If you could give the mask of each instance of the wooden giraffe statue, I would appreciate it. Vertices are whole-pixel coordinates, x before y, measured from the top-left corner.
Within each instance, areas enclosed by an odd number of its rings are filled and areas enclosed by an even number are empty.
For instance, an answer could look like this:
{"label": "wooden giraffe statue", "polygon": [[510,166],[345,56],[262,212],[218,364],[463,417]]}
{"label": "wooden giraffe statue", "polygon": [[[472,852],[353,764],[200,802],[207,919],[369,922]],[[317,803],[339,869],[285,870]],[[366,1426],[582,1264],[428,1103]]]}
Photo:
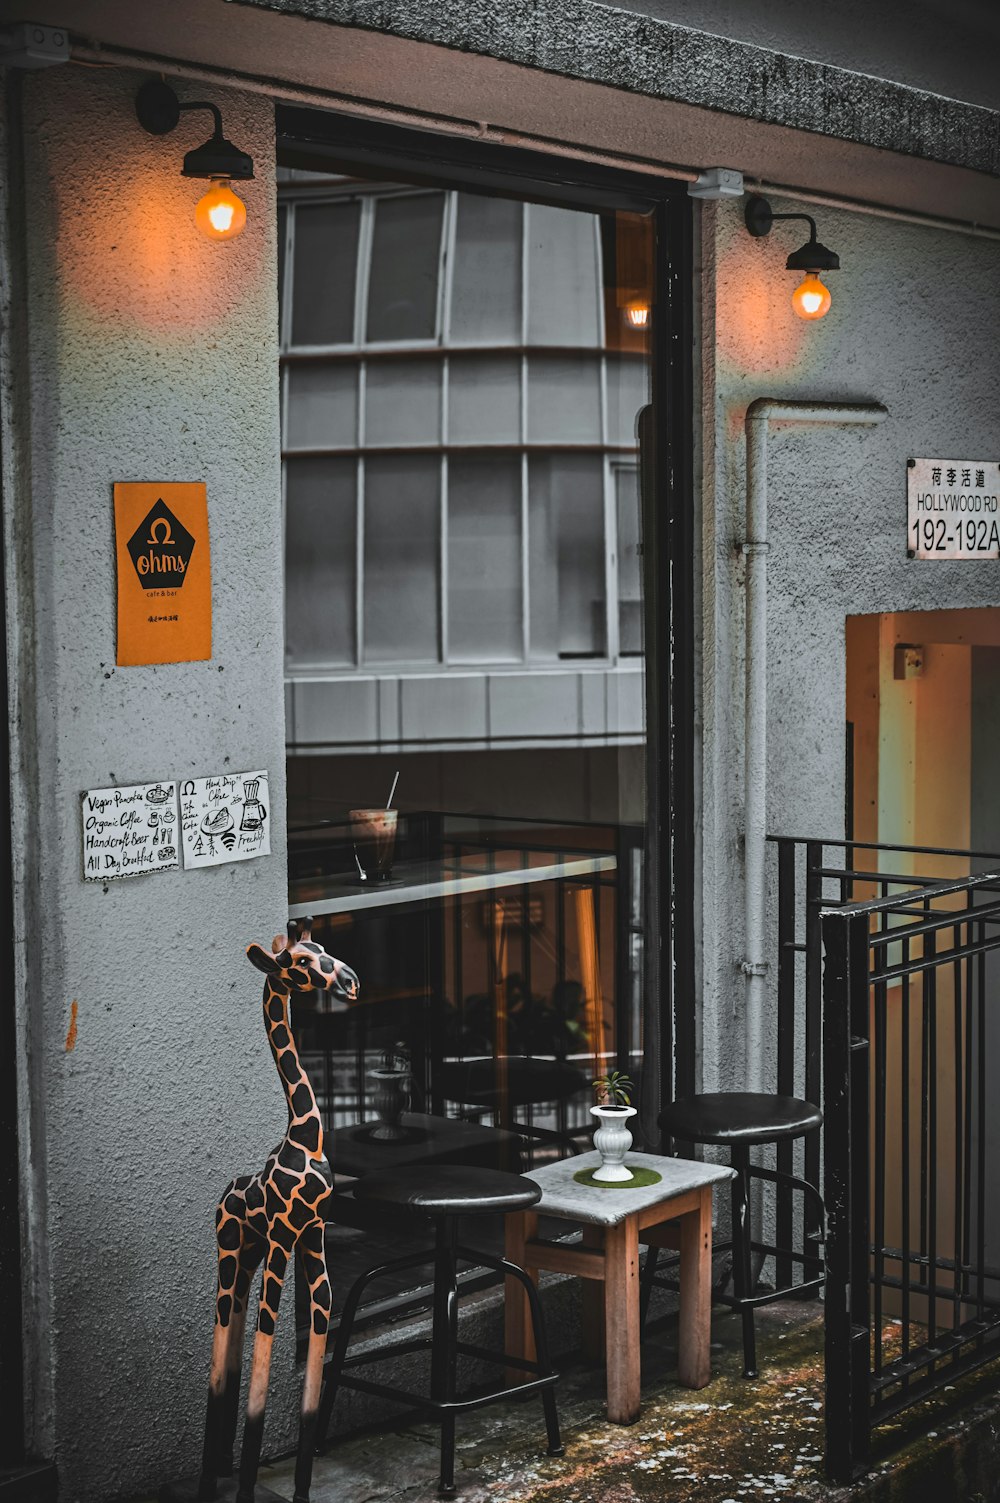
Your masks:
{"label": "wooden giraffe statue", "polygon": [[289,1260],[298,1247],[309,1286],[311,1317],[294,1494],[295,1503],[308,1503],[317,1416],[331,1305],[331,1290],[325,1262],[324,1227],[333,1180],[324,1152],[323,1131],[315,1095],[300,1062],[290,1027],[289,998],[293,991],[328,990],[353,1003],[359,997],[359,980],[350,968],[307,939],[290,944],[283,934],[272,942],[272,955],[256,944],[247,949],[248,958],[265,976],[263,1003],[265,1028],[287,1102],[289,1127],[259,1173],[235,1178],[224,1191],[217,1211],[218,1287],[202,1469],[198,1497],[206,1502],[216,1497],[216,1477],[232,1474],[246,1312],[250,1284],[259,1265],[264,1264],[238,1484],[237,1503],[253,1503],[262,1439],[273,1340],[281,1292]]}

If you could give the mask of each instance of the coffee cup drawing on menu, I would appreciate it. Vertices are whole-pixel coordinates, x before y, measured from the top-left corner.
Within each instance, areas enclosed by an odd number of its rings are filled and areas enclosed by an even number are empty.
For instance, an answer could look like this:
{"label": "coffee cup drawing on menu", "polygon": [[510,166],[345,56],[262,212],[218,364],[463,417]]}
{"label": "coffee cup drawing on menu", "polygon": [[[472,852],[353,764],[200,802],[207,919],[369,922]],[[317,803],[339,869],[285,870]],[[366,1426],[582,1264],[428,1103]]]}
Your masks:
{"label": "coffee cup drawing on menu", "polygon": [[361,881],[374,883],[389,881],[391,877],[397,821],[397,811],[392,809],[371,808],[351,810],[349,815],[354,843],[355,859]]}

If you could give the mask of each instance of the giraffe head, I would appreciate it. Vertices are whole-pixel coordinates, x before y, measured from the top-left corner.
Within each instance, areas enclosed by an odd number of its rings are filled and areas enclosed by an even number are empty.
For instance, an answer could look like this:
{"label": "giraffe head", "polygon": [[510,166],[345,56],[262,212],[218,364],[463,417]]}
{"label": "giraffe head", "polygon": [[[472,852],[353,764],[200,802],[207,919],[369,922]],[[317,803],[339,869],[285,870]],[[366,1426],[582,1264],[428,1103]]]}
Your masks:
{"label": "giraffe head", "polygon": [[344,962],[329,955],[316,943],[310,940],[300,940],[290,945],[286,936],[280,935],[272,943],[272,954],[255,944],[248,946],[247,955],[253,965],[283,991],[304,991],[316,989],[330,992],[351,1003],[358,1000],[360,989],[359,978]]}

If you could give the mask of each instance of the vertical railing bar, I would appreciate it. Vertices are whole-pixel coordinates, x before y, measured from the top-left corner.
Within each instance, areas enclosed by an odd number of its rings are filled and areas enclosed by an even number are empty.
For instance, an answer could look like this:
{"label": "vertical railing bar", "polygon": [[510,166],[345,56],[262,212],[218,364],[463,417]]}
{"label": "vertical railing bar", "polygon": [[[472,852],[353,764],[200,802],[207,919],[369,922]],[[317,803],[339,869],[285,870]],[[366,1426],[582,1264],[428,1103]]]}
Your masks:
{"label": "vertical railing bar", "polygon": [[[971,1215],[972,1211],[972,1172],[973,1056],[973,1011],[974,973],[973,956],[967,956],[965,963],[965,976],[962,1013],[963,1044],[964,1106],[963,1139],[964,1169],[961,1190],[962,1218],[961,1256],[963,1296],[968,1297],[969,1271],[972,1261]],[[973,943],[973,925],[968,920],[965,927],[967,946]]]}
{"label": "vertical railing bar", "polygon": [[[977,1140],[977,1319],[982,1321],[985,1313],[985,1259],[986,1182],[985,1167],[986,1103],[986,956],[984,951],[977,956],[978,982],[977,1013],[977,1083],[978,1105]],[[979,943],[985,941],[985,924],[981,921],[977,926]],[[982,1347],[983,1339],[980,1334],[978,1346]]]}
{"label": "vertical railing bar", "polygon": [[[823,1086],[823,945],[821,911],[823,899],[823,879],[818,875],[823,866],[823,842],[811,841],[806,843],[805,1024],[804,1050],[805,1072],[805,1099],[816,1104],[822,1102]],[[821,1182],[820,1164],[821,1148],[820,1133],[810,1133],[804,1141],[804,1178],[819,1190]],[[814,1207],[808,1201],[803,1210],[803,1225],[805,1233],[819,1233],[821,1229]]]}
{"label": "vertical railing bar", "polygon": [[[925,973],[928,980],[928,1061],[929,1065],[928,1118],[928,1217],[927,1240],[928,1261],[927,1265],[928,1285],[928,1339],[931,1345],[935,1344],[937,1328],[937,1256],[938,1166],[937,1162],[938,1102],[937,1013],[937,968],[931,964]],[[925,954],[933,958],[936,951],[936,934],[932,929],[924,936]],[[936,1366],[932,1365],[931,1375],[936,1371]]]}
{"label": "vertical railing bar", "polygon": [[[961,1306],[963,1257],[962,1230],[963,1221],[962,1212],[964,1170],[963,1165],[963,1115],[964,1109],[962,1059],[962,962],[958,960],[953,963],[953,1048],[954,1102],[954,1172],[953,1183],[954,1205],[954,1241],[953,1254],[955,1263],[953,1296],[952,1329],[957,1331],[961,1324]],[[961,947],[961,924],[956,924],[952,930],[953,945],[956,950]],[[963,1349],[956,1347],[953,1356],[953,1363],[959,1359]]]}
{"label": "vertical railing bar", "polygon": [[[902,1352],[904,1358],[910,1351],[910,1301],[911,1279],[910,1237],[911,1221],[910,1186],[910,1017],[912,989],[910,976],[903,976],[901,987],[901,1017],[900,1022],[901,1056],[900,1074],[901,1086],[901,1220],[902,1281],[901,1302]],[[910,959],[910,941],[907,936],[902,942],[903,963],[908,966]],[[909,1381],[907,1377],[902,1385],[905,1393],[909,1388]]]}
{"label": "vertical railing bar", "polygon": [[[878,980],[878,973],[885,968],[888,960],[888,946],[881,946],[875,954],[873,980],[874,1046],[875,1108],[874,1135],[874,1213],[875,1223],[873,1340],[874,1344],[874,1368],[876,1375],[881,1372],[883,1360],[883,1290],[885,1274],[885,1169],[887,1090],[887,983]],[[879,927],[883,933],[890,927],[888,912],[882,912]]]}
{"label": "vertical railing bar", "polygon": [[[793,841],[783,840],[778,843],[778,984],[777,1090],[780,1095],[795,1096],[794,1075],[796,1050],[795,968],[796,954],[794,949],[796,912],[795,867],[796,850]],[[779,1182],[776,1195],[776,1246],[791,1250],[793,1235],[793,1206],[791,1186]],[[790,1257],[778,1257],[775,1264],[776,1287],[786,1287],[793,1282],[793,1267]],[[776,1167],[780,1173],[791,1174],[793,1169],[793,1144],[789,1141],[778,1144]]]}
{"label": "vertical railing bar", "polygon": [[[930,971],[926,968],[921,974],[921,1086],[920,1107],[921,1111],[920,1134],[920,1197],[919,1220],[919,1254],[923,1261],[927,1255],[928,1201],[929,1092],[929,1015],[928,998],[930,982]],[[924,914],[929,913],[929,902],[925,899],[922,904]]]}

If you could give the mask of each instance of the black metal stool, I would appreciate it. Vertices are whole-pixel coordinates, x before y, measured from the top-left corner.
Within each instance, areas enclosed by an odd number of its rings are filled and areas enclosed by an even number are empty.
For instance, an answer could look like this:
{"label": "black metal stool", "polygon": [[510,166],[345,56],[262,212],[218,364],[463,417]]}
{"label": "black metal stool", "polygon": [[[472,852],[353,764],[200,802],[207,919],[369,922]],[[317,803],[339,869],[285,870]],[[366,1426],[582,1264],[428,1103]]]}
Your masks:
{"label": "black metal stool", "polygon": [[[435,1224],[435,1247],[371,1268],[353,1284],[346,1299],[332,1357],[328,1360],[318,1419],[320,1446],[324,1442],[337,1389],[341,1385],[439,1413],[441,1420],[441,1493],[454,1494],[455,1414],[527,1392],[539,1391],[543,1405],[550,1455],[563,1454],[553,1387],[557,1379],[549,1360],[542,1313],[536,1286],[526,1271],[505,1259],[458,1245],[456,1218],[467,1215],[506,1213],[527,1209],[541,1198],[540,1186],[525,1177],[493,1169],[435,1164],[383,1172],[361,1179],[354,1188],[355,1198],[420,1213]],[[458,1301],[456,1260],[489,1267],[520,1281],[528,1294],[537,1355],[534,1362],[459,1341],[457,1327]],[[432,1337],[409,1340],[354,1357],[347,1356],[351,1331],[361,1294],[368,1284],[390,1273],[434,1262]],[[346,1368],[427,1349],[431,1352],[430,1397],[349,1375]],[[455,1398],[457,1356],[461,1354],[534,1374],[527,1381],[466,1399]]]}
{"label": "black metal stool", "polygon": [[[732,1225],[731,1244],[721,1244],[717,1250],[732,1246],[734,1295],[715,1292],[714,1298],[740,1311],[742,1318],[745,1378],[757,1377],[754,1308],[780,1298],[816,1291],[823,1282],[823,1255],[777,1247],[752,1240],[750,1205],[750,1179],[756,1178],[800,1189],[818,1212],[818,1231],[806,1235],[819,1247],[823,1240],[824,1206],[817,1188],[798,1177],[750,1163],[749,1147],[802,1137],[822,1126],[822,1110],[810,1102],[787,1096],[735,1092],[696,1095],[676,1101],[663,1111],[658,1121],[675,1141],[728,1146],[734,1175],[731,1186]],[[778,1256],[802,1264],[804,1276],[814,1264],[817,1272],[799,1283],[754,1295],[753,1253]],[[653,1285],[677,1289],[677,1281],[657,1272],[658,1249],[650,1247],[642,1274],[641,1319],[644,1324]]]}

